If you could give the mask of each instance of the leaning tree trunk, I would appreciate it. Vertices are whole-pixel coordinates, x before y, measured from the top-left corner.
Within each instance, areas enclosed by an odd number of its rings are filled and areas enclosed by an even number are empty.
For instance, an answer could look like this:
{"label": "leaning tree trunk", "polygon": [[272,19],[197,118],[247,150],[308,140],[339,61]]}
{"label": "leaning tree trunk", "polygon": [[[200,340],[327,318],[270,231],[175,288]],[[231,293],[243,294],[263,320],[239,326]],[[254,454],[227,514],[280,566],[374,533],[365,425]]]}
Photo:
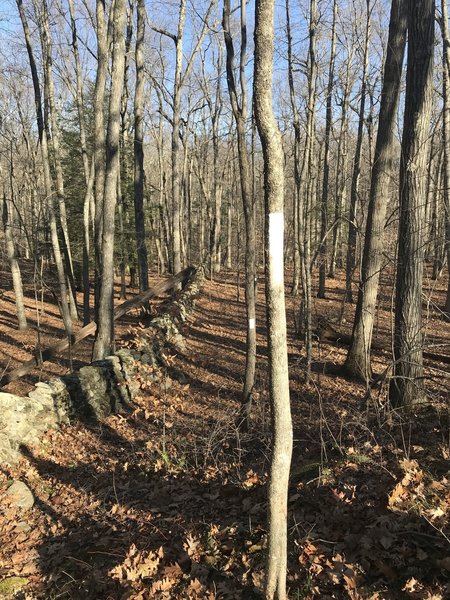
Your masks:
{"label": "leaning tree trunk", "polygon": [[346,360],[346,369],[352,375],[366,381],[371,378],[370,352],[380,271],[382,266],[383,250],[383,238],[389,185],[395,161],[394,150],[395,143],[394,134],[400,90],[407,25],[407,0],[392,0],[389,32],[385,64],[378,129],[372,174],[361,277],[351,343]]}
{"label": "leaning tree trunk", "polygon": [[108,125],[106,144],[106,160],[102,234],[101,275],[99,300],[98,328],[93,353],[94,359],[102,359],[113,350],[114,338],[113,300],[114,284],[114,250],[115,212],[117,200],[117,180],[119,169],[119,153],[121,121],[120,117],[125,60],[125,39],[124,32],[126,12],[125,0],[116,0],[114,7],[112,65]]}
{"label": "leaning tree trunk", "polygon": [[405,104],[400,171],[400,209],[395,308],[394,351],[394,375],[389,389],[391,404],[410,410],[424,399],[423,374],[422,284],[423,276],[423,250],[425,219],[424,184],[432,100],[432,89],[435,9],[434,0],[408,0],[408,51]]}
{"label": "leaning tree trunk", "polygon": [[272,109],[272,81],[274,0],[257,0],[255,8],[255,33],[254,100],[255,116],[263,150],[264,160],[265,219],[266,289],[270,384],[270,392],[273,420],[273,449],[271,461],[268,501],[269,533],[268,566],[266,588],[266,599],[286,600],[287,545],[287,505],[290,464],[292,452],[292,426],[290,408],[284,288],[283,234],[284,228],[284,159],[281,138]]}

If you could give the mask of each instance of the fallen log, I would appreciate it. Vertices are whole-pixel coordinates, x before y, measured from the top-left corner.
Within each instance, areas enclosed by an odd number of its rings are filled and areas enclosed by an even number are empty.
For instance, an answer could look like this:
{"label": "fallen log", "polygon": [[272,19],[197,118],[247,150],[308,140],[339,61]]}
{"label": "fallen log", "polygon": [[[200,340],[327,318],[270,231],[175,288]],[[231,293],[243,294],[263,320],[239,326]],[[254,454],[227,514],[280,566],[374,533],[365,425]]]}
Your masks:
{"label": "fallen log", "polygon": [[[328,322],[326,318],[320,317],[317,329],[317,336],[321,343],[339,343],[349,347],[351,343],[351,336],[345,333],[340,332]],[[450,356],[446,354],[440,354],[428,351],[424,345],[423,353],[423,357],[429,360],[446,364],[450,364]],[[380,351],[384,350],[383,346],[379,344],[373,343],[372,346],[372,350]],[[429,348],[437,347],[432,345]]]}
{"label": "fallen log", "polygon": [[[19,367],[3,375],[0,379],[0,388],[24,376],[34,369],[52,358],[57,354],[62,352],[69,348],[74,346],[90,335],[95,334],[97,327],[96,322],[91,322],[74,334],[58,341],[56,344],[48,348],[38,351],[34,354],[33,358],[25,362]],[[158,296],[180,284],[184,285],[196,270],[195,267],[188,267],[179,273],[164,280],[140,294],[125,301],[114,309],[114,322],[133,309],[144,305],[151,299]]]}
{"label": "fallen log", "polygon": [[158,383],[164,378],[168,365],[172,369],[172,361],[168,362],[167,353],[180,343],[183,327],[192,311],[204,278],[203,268],[190,270],[181,291],[173,294],[170,300],[158,307],[158,314],[151,322],[148,328],[138,328],[135,336],[126,347],[122,348],[112,355],[81,368],[69,374],[53,378],[46,382],[38,382],[25,398],[8,393],[0,392],[0,411],[1,417],[0,440],[0,463],[14,464],[20,457],[23,447],[37,443],[45,431],[76,420],[99,421],[114,413],[129,413],[136,396],[141,393],[143,381]]}

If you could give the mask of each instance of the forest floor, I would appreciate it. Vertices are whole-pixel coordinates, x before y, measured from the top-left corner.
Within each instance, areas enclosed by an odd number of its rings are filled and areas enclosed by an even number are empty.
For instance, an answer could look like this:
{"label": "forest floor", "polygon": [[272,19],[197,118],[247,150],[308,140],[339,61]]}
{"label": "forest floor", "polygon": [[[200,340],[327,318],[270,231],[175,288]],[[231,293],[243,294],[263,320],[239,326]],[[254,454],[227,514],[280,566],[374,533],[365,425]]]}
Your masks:
{"label": "forest floor", "polygon": [[[13,478],[23,480],[33,492],[36,504],[26,512],[0,503],[0,598],[8,581],[22,589],[12,597],[26,599],[120,600],[125,599],[260,599],[263,586],[267,537],[266,520],[266,490],[270,442],[270,421],[263,279],[259,286],[258,321],[258,361],[251,431],[244,434],[236,431],[234,421],[239,404],[245,359],[245,313],[242,289],[237,300],[236,273],[223,273],[213,282],[207,280],[185,331],[187,350],[173,357],[158,386],[147,381],[143,372],[141,393],[128,413],[111,416],[102,423],[80,422],[47,433],[38,446],[28,448],[20,465],[0,468],[0,498]],[[450,599],[450,507],[449,366],[445,361],[427,361],[426,382],[431,404],[421,412],[410,416],[390,410],[386,403],[386,382],[368,398],[365,387],[344,377],[341,370],[347,346],[315,341],[312,383],[305,385],[303,348],[293,326],[299,300],[287,295],[291,400],[294,424],[294,444],[289,501],[289,558],[288,581],[290,599]],[[14,299],[8,274],[1,271],[0,322],[0,370],[10,370],[29,358],[38,342],[45,348],[61,335],[61,323],[52,294],[36,299],[30,270],[26,290],[29,331],[17,332]],[[440,354],[450,356],[450,325],[442,320],[438,307],[444,303],[444,276],[438,282],[428,281],[424,301],[427,340]],[[36,383],[90,362],[92,340],[85,340],[68,358],[67,353],[2,390],[23,395]],[[390,361],[391,303],[392,287],[386,275],[374,333],[374,368],[380,373]],[[335,328],[349,335],[354,305],[343,305],[342,272],[337,279],[327,281],[327,300],[315,300],[314,313],[340,322]],[[137,312],[124,318],[117,327],[118,345],[129,343],[140,317]]]}

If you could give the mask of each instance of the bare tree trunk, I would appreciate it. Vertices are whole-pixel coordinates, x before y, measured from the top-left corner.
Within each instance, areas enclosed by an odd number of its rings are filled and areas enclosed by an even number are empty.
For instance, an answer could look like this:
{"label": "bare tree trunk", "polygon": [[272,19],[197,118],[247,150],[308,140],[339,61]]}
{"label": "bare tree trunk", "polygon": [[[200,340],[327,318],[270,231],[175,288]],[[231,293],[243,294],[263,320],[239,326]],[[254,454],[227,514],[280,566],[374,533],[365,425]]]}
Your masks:
{"label": "bare tree trunk", "polygon": [[400,171],[400,211],[396,287],[394,343],[394,374],[389,391],[392,404],[410,410],[416,405],[424,401],[423,370],[422,290],[423,270],[423,248],[425,204],[424,199],[424,177],[426,173],[426,165],[432,97],[435,4],[433,0],[408,0],[408,51],[405,104]]}
{"label": "bare tree trunk", "polygon": [[114,341],[113,299],[114,285],[114,248],[115,214],[117,198],[117,180],[119,171],[120,137],[121,121],[120,117],[125,61],[125,39],[124,32],[126,13],[126,7],[125,0],[116,0],[114,4],[112,66],[108,125],[106,143],[106,160],[104,198],[103,207],[102,252],[101,261],[102,267],[100,287],[98,325],[96,338],[93,353],[94,359],[104,358],[109,352],[113,351]]}
{"label": "bare tree trunk", "polygon": [[281,138],[272,109],[272,81],[274,0],[257,0],[255,7],[255,27],[254,102],[255,116],[264,155],[265,224],[266,234],[265,252],[266,256],[266,292],[271,406],[272,410],[273,446],[271,461],[268,500],[269,539],[266,596],[267,600],[286,600],[287,546],[287,506],[290,466],[292,451],[292,426],[290,408],[284,288],[284,245],[283,241],[284,225],[284,159]]}
{"label": "bare tree trunk", "polygon": [[289,0],[286,0],[286,28],[288,55],[288,77],[291,107],[293,114],[294,142],[294,182],[295,184],[293,197],[293,278],[291,291],[295,297],[298,293],[301,269],[300,243],[299,220],[300,184],[300,145],[301,141],[300,137],[300,120],[299,113],[296,102],[296,98],[293,75],[294,71],[292,43],[292,36],[290,20],[290,11]]}
{"label": "bare tree trunk", "polygon": [[90,236],[89,232],[90,218],[90,207],[92,203],[95,165],[93,161],[90,168],[87,149],[85,123],[85,115],[83,91],[83,82],[78,45],[78,38],[73,0],[68,0],[72,34],[72,47],[75,61],[76,81],[76,100],[79,124],[80,138],[80,143],[86,187],[83,210],[83,320],[83,324],[86,325],[90,322],[90,281],[89,274],[90,252]]}
{"label": "bare tree trunk", "polygon": [[139,275],[140,291],[148,290],[148,261],[146,239],[144,204],[144,88],[145,81],[144,64],[145,22],[146,15],[145,0],[137,0],[137,27],[135,52],[136,70],[136,77],[134,107],[134,116],[135,120],[134,131],[134,199],[135,221],[137,248],[137,256]]}
{"label": "bare tree trunk", "polygon": [[218,72],[216,90],[216,96],[214,110],[210,109],[212,116],[213,150],[213,175],[214,179],[213,184],[214,209],[211,257],[212,255],[212,272],[216,273],[220,272],[221,264],[221,242],[222,230],[221,215],[223,184],[222,186],[224,167],[221,174],[219,159],[220,144],[219,146],[219,125],[222,108],[221,90],[222,76],[222,66],[218,61]]}
{"label": "bare tree trunk", "polygon": [[364,43],[363,68],[360,96],[360,102],[358,120],[358,129],[355,153],[354,157],[350,201],[348,224],[348,239],[346,269],[346,285],[345,296],[347,302],[353,302],[352,284],[352,280],[356,264],[357,226],[356,217],[358,199],[361,168],[361,155],[364,127],[364,119],[367,88],[367,75],[369,63],[369,46],[371,15],[370,0],[366,0],[366,22]]}
{"label": "bare tree trunk", "polygon": [[444,61],[443,64],[443,127],[444,165],[444,197],[445,219],[445,246],[447,257],[448,282],[445,306],[444,311],[448,319],[450,319],[450,39],[448,23],[448,17],[447,0],[441,0],[441,7],[442,13],[440,21],[443,44]]}
{"label": "bare tree trunk", "polygon": [[311,211],[314,189],[314,180],[317,175],[315,171],[316,166],[315,151],[315,114],[317,74],[316,47],[316,35],[317,21],[316,0],[310,0],[309,45],[307,67],[308,89],[306,135],[302,166],[299,178],[298,229],[301,265],[303,299],[300,306],[300,320],[304,328],[306,359],[306,384],[310,383],[312,356],[312,296],[311,273]]}
{"label": "bare tree trunk", "polygon": [[33,83],[35,104],[39,138],[43,167],[45,193],[49,217],[50,235],[60,291],[61,314],[67,335],[70,336],[72,331],[72,321],[69,308],[65,273],[58,236],[57,224],[54,207],[54,199],[52,185],[49,156],[43,111],[42,108],[42,97],[38,74],[31,43],[31,37],[23,6],[22,0],[16,0],[17,5],[24,33],[32,78]]}
{"label": "bare tree trunk", "polygon": [[[40,32],[44,62],[44,94],[46,98],[51,131],[47,127],[47,132],[52,151],[56,188],[57,204],[59,211],[59,218],[62,235],[62,248],[65,264],[65,269],[68,281],[68,290],[70,302],[69,306],[72,320],[78,320],[78,314],[76,296],[76,288],[73,269],[73,265],[69,235],[63,172],[61,161],[60,140],[59,126],[56,111],[54,93],[54,86],[52,70],[52,43],[48,11],[47,0],[41,0],[42,14],[42,26]],[[38,16],[36,0],[34,0],[35,11]]]}
{"label": "bare tree trunk", "polygon": [[245,221],[246,239],[245,266],[246,275],[245,292],[247,317],[246,356],[245,378],[243,391],[241,413],[242,425],[244,429],[248,426],[248,420],[250,415],[252,400],[252,392],[255,380],[256,360],[256,280],[257,276],[256,263],[255,220],[255,203],[251,190],[250,166],[246,140],[245,124],[247,113],[247,93],[245,67],[246,63],[247,32],[246,19],[246,2],[241,2],[241,41],[239,71],[240,98],[239,102],[234,72],[234,46],[230,28],[230,0],[224,0],[223,13],[223,24],[224,36],[227,54],[226,63],[228,90],[236,123],[241,189]]}
{"label": "bare tree trunk", "polygon": [[332,98],[334,83],[334,78],[336,47],[336,28],[337,6],[337,0],[333,0],[333,16],[331,38],[331,43],[327,90],[326,103],[326,121],[324,151],[323,176],[323,180],[321,202],[321,215],[320,246],[319,281],[318,298],[325,298],[327,243],[326,238],[327,234],[328,220],[329,184],[330,160],[330,142],[332,130]]}
{"label": "bare tree trunk", "polygon": [[351,343],[346,360],[346,368],[350,374],[368,382],[371,376],[370,353],[380,271],[382,266],[383,250],[383,238],[389,185],[393,170],[395,158],[394,153],[394,129],[397,115],[407,28],[407,0],[392,0],[390,23],[383,82],[377,138],[372,174],[361,276]]}
{"label": "bare tree trunk", "polygon": [[16,254],[16,250],[14,242],[14,238],[11,226],[11,219],[9,205],[8,207],[9,202],[5,193],[3,195],[3,207],[2,212],[3,228],[5,237],[7,254],[10,265],[13,285],[15,302],[16,306],[19,330],[24,330],[28,327],[25,313],[24,304],[22,281],[20,269]]}
{"label": "bare tree trunk", "polygon": [[335,203],[334,218],[335,224],[333,229],[332,246],[330,261],[329,277],[334,278],[337,263],[341,261],[340,244],[341,240],[342,220],[342,211],[344,206],[346,206],[347,190],[348,150],[348,114],[350,94],[352,88],[351,71],[351,66],[353,61],[354,49],[353,45],[349,50],[346,62],[346,71],[342,101],[341,102],[341,119],[336,162],[337,166],[335,180]]}
{"label": "bare tree trunk", "polygon": [[95,171],[94,183],[95,195],[94,239],[95,255],[95,320],[98,324],[99,316],[100,293],[102,272],[102,239],[105,181],[105,130],[104,109],[105,89],[108,70],[108,44],[105,17],[105,0],[96,0],[97,52],[97,69],[94,93],[94,149]]}

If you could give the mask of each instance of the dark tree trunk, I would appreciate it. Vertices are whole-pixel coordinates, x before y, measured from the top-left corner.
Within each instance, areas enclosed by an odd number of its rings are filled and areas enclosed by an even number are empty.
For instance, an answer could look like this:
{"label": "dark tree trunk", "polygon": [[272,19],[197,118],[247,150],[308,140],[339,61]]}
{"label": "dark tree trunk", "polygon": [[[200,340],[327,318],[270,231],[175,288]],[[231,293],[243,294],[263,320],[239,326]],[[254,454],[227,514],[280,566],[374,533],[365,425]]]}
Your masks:
{"label": "dark tree trunk", "polygon": [[145,0],[137,0],[137,25],[135,54],[136,68],[136,79],[134,105],[134,116],[135,120],[134,131],[134,200],[135,222],[140,290],[144,291],[148,289],[148,260],[146,242],[145,217],[144,210],[144,150],[143,146],[144,138],[144,85],[145,81],[144,64],[145,21],[146,15]]}
{"label": "dark tree trunk", "polygon": [[348,223],[348,238],[346,268],[346,288],[345,293],[346,301],[353,302],[352,281],[356,265],[357,230],[357,207],[359,196],[359,189],[361,170],[361,157],[364,128],[364,120],[367,89],[367,76],[369,61],[369,44],[371,15],[370,0],[366,0],[366,22],[363,61],[363,68],[358,119],[358,128],[355,153],[354,157]]}
{"label": "dark tree trunk", "polygon": [[394,130],[397,114],[407,27],[407,0],[392,0],[390,23],[383,83],[378,130],[372,174],[361,276],[351,343],[346,362],[346,368],[350,374],[366,381],[371,378],[370,352],[380,271],[382,267],[383,249],[383,239],[389,184],[394,165]]}
{"label": "dark tree trunk", "polygon": [[390,387],[390,399],[393,405],[410,410],[424,400],[423,373],[422,285],[423,275],[423,250],[425,219],[424,185],[432,99],[432,88],[435,8],[434,0],[408,0],[408,51],[405,104],[400,172],[400,209],[395,308],[394,353],[394,374]]}

